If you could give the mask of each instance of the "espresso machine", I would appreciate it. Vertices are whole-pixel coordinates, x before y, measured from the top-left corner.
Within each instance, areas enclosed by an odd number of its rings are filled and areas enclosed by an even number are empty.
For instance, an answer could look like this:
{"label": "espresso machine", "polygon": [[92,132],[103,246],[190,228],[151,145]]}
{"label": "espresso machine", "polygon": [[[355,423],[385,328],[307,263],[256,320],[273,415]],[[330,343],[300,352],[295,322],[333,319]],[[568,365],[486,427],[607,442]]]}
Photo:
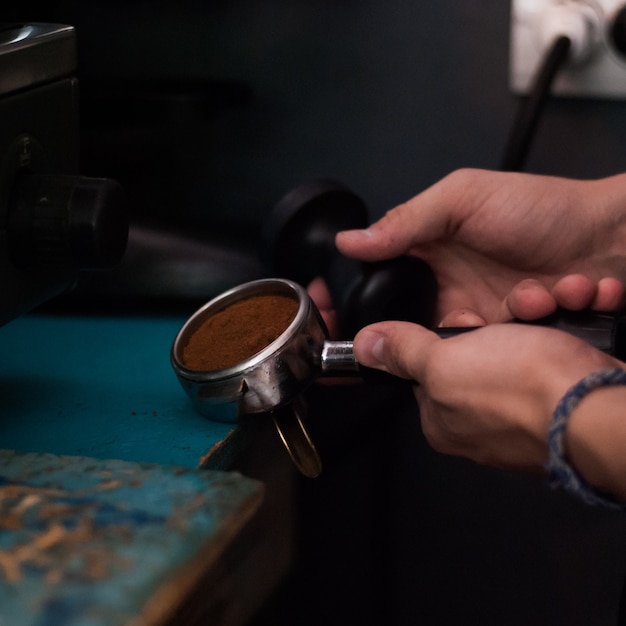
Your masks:
{"label": "espresso machine", "polygon": [[57,295],[71,289],[81,271],[108,268],[118,263],[125,251],[128,234],[128,222],[123,191],[114,180],[81,176],[79,166],[79,120],[76,40],[74,28],[66,25],[32,23],[28,24],[0,24],[0,190],[0,283],[3,293],[0,303],[0,326]]}

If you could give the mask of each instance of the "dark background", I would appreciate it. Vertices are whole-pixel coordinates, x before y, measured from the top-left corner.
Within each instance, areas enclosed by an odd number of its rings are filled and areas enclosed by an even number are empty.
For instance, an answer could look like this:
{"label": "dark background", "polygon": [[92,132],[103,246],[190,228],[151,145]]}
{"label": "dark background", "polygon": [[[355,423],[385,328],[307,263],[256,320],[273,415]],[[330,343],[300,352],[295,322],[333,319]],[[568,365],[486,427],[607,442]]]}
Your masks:
{"label": "dark background", "polygon": [[[519,101],[508,89],[509,3],[501,0],[361,1],[104,1],[83,0],[72,2],[28,2],[1,11],[7,19],[65,22],[77,27],[83,127],[82,173],[119,178],[131,198],[132,221],[139,234],[131,238],[130,261],[106,288],[115,297],[209,298],[223,288],[268,273],[258,253],[258,234],[275,202],[291,188],[313,178],[332,177],[345,183],[367,202],[372,220],[458,167],[497,168]],[[302,480],[300,495],[301,546],[294,573],[259,620],[259,624],[357,624],[606,625],[616,623],[617,603],[626,565],[626,524],[622,517],[586,508],[544,487],[542,480],[499,473],[432,453],[422,439],[417,412],[408,390],[352,388],[315,390],[311,398],[316,432],[325,461],[325,473],[316,481]],[[603,177],[626,169],[626,102],[556,99],[548,104],[528,161],[527,171],[578,177]]]}

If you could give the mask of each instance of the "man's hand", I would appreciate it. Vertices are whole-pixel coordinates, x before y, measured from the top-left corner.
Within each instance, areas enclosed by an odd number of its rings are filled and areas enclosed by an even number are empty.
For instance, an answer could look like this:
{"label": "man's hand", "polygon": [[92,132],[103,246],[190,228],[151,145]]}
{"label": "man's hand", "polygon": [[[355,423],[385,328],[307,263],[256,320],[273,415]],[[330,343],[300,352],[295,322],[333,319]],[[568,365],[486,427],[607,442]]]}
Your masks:
{"label": "man's hand", "polygon": [[348,256],[366,261],[389,259],[405,254],[413,254],[427,261],[435,273],[439,285],[438,318],[443,325],[472,325],[518,319],[533,320],[552,313],[559,306],[573,310],[588,308],[600,311],[614,311],[623,306],[625,298],[626,264],[626,176],[617,176],[597,181],[581,181],[535,175],[459,169],[406,203],[395,208],[367,229],[338,233],[336,240],[339,250]]}

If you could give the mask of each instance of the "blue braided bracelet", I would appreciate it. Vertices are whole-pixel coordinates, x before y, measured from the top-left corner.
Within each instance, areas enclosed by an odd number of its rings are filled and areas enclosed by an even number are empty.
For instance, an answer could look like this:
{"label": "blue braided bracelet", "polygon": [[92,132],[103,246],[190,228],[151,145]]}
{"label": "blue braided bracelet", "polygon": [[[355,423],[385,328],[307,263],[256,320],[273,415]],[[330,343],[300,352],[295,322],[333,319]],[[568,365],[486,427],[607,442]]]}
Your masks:
{"label": "blue braided bracelet", "polygon": [[586,503],[593,506],[601,506],[613,509],[624,509],[625,505],[620,504],[601,494],[585,481],[565,459],[563,439],[565,429],[569,418],[571,414],[585,396],[595,389],[606,386],[619,385],[626,385],[626,370],[617,368],[608,368],[600,370],[589,375],[570,388],[559,402],[552,416],[548,436],[549,459],[546,468],[550,475],[550,484],[554,487],[560,486]]}

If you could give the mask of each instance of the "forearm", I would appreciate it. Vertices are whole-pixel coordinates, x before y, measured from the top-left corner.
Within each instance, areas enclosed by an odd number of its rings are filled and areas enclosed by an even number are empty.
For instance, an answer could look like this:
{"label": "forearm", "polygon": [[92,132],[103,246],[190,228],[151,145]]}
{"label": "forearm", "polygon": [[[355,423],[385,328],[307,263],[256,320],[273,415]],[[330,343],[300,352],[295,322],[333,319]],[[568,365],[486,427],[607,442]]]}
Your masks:
{"label": "forearm", "polygon": [[572,413],[564,435],[565,452],[572,465],[587,482],[599,491],[609,494],[619,501],[626,503],[626,386],[612,386],[597,389],[586,396]]}

